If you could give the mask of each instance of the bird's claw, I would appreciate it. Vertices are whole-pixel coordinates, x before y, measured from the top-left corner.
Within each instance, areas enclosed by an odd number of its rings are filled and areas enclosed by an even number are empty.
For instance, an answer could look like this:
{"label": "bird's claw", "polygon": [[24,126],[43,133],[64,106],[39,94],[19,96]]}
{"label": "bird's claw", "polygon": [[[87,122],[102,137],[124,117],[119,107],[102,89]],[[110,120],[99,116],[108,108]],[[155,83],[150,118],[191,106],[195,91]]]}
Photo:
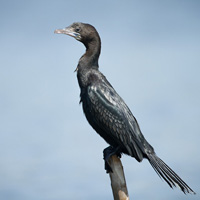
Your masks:
{"label": "bird's claw", "polygon": [[113,173],[113,171],[108,161],[109,159],[112,155],[116,155],[120,158],[121,158],[121,154],[119,150],[120,149],[119,147],[115,148],[111,146],[110,146],[106,148],[105,148],[103,152],[103,158],[105,161],[105,167],[106,173]]}

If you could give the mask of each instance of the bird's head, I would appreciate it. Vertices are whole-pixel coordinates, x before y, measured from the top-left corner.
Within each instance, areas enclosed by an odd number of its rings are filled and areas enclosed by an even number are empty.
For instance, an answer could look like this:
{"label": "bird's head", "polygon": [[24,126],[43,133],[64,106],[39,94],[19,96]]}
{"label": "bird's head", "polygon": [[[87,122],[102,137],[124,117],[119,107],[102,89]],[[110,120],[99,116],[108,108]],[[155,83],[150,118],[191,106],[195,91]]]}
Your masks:
{"label": "bird's head", "polygon": [[53,32],[59,34],[65,34],[73,37],[77,40],[81,42],[87,47],[87,45],[93,41],[94,41],[98,38],[100,41],[99,36],[96,30],[92,25],[78,22],[77,22],[63,29],[57,29]]}

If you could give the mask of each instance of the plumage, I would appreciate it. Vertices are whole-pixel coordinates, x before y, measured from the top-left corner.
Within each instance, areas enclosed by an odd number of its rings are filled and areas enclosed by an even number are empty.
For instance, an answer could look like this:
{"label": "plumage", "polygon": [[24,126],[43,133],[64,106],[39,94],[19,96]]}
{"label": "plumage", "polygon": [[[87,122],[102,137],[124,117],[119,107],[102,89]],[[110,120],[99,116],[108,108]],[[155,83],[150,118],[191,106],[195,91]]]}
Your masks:
{"label": "plumage", "polygon": [[79,85],[81,90],[80,97],[84,113],[89,123],[93,128],[93,129],[111,146],[104,150],[104,157],[106,164],[106,169],[108,172],[112,171],[108,164],[108,159],[111,155],[116,154],[119,156],[123,153],[135,158],[137,161],[141,162],[144,158],[148,159],[150,163],[159,176],[167,182],[170,187],[179,186],[184,193],[195,193],[179,176],[156,155],[152,146],[147,142],[142,133],[136,119],[133,115],[128,107],[123,100],[114,89],[103,74],[99,70],[98,61],[101,49],[101,41],[98,33],[94,27],[88,24],[80,23],[74,23],[65,29],[57,29],[54,33],[61,33],[69,35],[73,37],[84,44],[86,48],[86,52],[80,59],[76,70]]}

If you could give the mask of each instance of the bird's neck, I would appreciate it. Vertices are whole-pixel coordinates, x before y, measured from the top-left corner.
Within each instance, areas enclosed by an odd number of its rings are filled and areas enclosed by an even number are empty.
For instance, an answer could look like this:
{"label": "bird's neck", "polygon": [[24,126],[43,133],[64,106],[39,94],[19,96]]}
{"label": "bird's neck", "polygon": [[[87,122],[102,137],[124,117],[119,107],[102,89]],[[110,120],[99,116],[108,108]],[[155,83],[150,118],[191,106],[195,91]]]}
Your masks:
{"label": "bird's neck", "polygon": [[97,38],[93,38],[91,41],[84,44],[86,48],[86,51],[84,55],[80,58],[77,69],[77,76],[80,88],[83,89],[87,87],[90,83],[90,80],[94,72],[98,71],[98,61],[101,49],[101,44],[100,39],[98,36]]}
{"label": "bird's neck", "polygon": [[99,67],[98,63],[99,55],[100,57],[101,46],[101,42],[99,37],[97,37],[95,38],[89,42],[85,44],[84,44],[86,48],[86,51],[84,55],[80,58],[79,63],[79,68],[83,68],[87,69],[92,68],[97,68]]}

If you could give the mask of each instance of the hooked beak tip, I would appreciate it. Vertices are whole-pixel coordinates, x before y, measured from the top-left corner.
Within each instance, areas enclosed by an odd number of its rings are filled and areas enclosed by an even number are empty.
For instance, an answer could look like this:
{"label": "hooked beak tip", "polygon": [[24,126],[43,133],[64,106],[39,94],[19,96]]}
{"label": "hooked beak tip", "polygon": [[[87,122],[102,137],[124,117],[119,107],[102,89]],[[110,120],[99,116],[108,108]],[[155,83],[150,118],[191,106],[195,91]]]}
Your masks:
{"label": "hooked beak tip", "polygon": [[64,30],[62,29],[57,29],[53,32],[56,34],[60,34],[64,33]]}

